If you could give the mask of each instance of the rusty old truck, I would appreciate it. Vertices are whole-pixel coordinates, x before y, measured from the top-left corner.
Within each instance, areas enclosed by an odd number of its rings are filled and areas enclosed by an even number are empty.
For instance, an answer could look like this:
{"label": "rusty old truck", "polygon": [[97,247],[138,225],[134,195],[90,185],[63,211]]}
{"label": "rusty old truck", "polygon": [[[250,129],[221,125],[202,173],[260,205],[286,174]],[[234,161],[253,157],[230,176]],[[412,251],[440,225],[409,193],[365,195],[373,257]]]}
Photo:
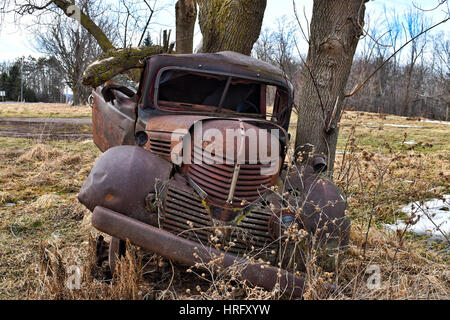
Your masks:
{"label": "rusty old truck", "polygon": [[93,90],[92,119],[94,142],[102,152],[77,197],[92,213],[92,223],[95,228],[111,236],[109,247],[109,261],[112,269],[118,256],[124,253],[125,241],[182,264],[202,268],[213,264],[222,267],[239,266],[239,276],[253,284],[270,290],[275,287],[293,296],[301,296],[305,282],[298,272],[307,261],[307,248],[328,248],[328,255],[345,247],[349,240],[350,221],[345,214],[346,202],[342,192],[322,173],[326,162],[310,153],[297,159],[288,156],[290,146],[288,129],[293,105],[293,86],[276,67],[251,57],[232,52],[220,52],[208,54],[160,54],[145,59],[138,88],[134,90],[118,84],[107,84]]}

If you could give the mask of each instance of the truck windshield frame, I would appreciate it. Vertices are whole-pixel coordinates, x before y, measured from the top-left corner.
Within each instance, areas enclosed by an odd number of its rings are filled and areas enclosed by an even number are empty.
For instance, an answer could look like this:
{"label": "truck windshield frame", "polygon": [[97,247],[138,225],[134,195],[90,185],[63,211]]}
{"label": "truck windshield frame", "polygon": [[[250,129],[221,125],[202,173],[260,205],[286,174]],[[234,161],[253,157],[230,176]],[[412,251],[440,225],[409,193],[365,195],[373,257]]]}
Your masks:
{"label": "truck windshield frame", "polygon": [[[223,106],[230,90],[230,86],[232,82],[245,81],[256,84],[260,87],[274,86],[281,92],[288,94],[288,88],[278,82],[270,81],[266,81],[258,77],[250,77],[229,73],[217,72],[206,70],[175,66],[167,66],[159,69],[153,82],[153,88],[148,88],[151,95],[148,98],[153,100],[153,106],[157,109],[165,112],[176,113],[180,113],[187,112],[195,114],[220,114],[226,117],[226,115],[236,117],[237,115],[261,118],[271,117],[267,120],[277,123],[276,119],[273,119],[272,114],[267,114],[266,105],[262,106],[259,100],[258,113],[254,113],[241,112],[228,109]],[[221,90],[220,99],[217,105],[211,105],[195,104],[171,101],[164,100],[165,105],[160,104],[162,100],[159,99],[160,94],[161,76],[168,71],[178,71],[200,75],[204,74],[205,76],[222,78],[225,83],[225,87]],[[291,108],[287,105],[282,108],[284,110]],[[266,99],[263,99],[264,104]]]}

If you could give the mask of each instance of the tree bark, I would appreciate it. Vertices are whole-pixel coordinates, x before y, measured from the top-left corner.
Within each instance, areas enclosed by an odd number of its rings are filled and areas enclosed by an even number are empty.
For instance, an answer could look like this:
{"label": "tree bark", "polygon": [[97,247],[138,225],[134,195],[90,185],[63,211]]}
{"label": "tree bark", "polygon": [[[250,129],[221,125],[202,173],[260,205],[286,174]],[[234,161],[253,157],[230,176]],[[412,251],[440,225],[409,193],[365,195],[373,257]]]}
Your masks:
{"label": "tree bark", "polygon": [[201,52],[215,52],[228,50],[238,52],[249,56],[254,45],[259,36],[267,0],[230,0],[226,1],[220,0],[197,0],[199,8],[199,25],[203,36],[203,40]]}
{"label": "tree bark", "polygon": [[412,61],[409,67],[408,66],[407,77],[407,81],[406,85],[405,94],[403,101],[401,110],[400,115],[403,116],[409,116],[408,108],[409,100],[409,93],[411,84],[411,80],[412,76],[413,66]]}
{"label": "tree bark", "polygon": [[299,94],[297,131],[296,136],[296,151],[301,153],[304,160],[311,154],[307,144],[313,145],[315,154],[323,155],[328,161],[328,174],[332,173],[336,149],[338,133],[338,124],[343,108],[344,92],[349,75],[354,55],[363,26],[366,0],[314,0],[313,13],[310,25],[311,32],[307,60],[302,72],[302,86]]}
{"label": "tree bark", "polygon": [[175,5],[176,21],[176,49],[177,53],[193,53],[193,44],[194,28],[197,14],[197,10],[195,0],[178,0]]}
{"label": "tree bark", "polygon": [[[83,75],[82,83],[87,86],[96,87],[111,79],[116,75],[127,71],[131,69],[139,68],[143,67],[142,61],[145,57],[166,52],[164,47],[156,46],[150,47],[142,47],[121,49],[109,51],[89,66],[85,71]],[[139,73],[129,75],[134,81],[139,82]]]}
{"label": "tree bark", "polygon": [[78,85],[75,83],[73,83],[72,86],[72,94],[73,92],[72,99],[72,106],[77,106],[81,103],[80,102],[78,91]]}

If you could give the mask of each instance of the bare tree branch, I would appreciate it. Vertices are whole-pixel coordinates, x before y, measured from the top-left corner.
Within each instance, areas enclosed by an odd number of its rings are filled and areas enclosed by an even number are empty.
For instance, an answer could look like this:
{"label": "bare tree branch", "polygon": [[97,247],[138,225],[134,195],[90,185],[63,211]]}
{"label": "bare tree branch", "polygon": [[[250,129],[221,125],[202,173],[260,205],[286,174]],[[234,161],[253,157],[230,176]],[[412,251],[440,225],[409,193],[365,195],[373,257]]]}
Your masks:
{"label": "bare tree branch", "polygon": [[362,82],[353,89],[351,93],[345,95],[345,97],[350,97],[357,93],[383,66],[401,50],[410,43],[422,35],[426,33],[436,27],[446,22],[450,19],[448,16],[447,18],[443,20],[424,30],[403,44],[401,47],[396,50],[385,60]]}

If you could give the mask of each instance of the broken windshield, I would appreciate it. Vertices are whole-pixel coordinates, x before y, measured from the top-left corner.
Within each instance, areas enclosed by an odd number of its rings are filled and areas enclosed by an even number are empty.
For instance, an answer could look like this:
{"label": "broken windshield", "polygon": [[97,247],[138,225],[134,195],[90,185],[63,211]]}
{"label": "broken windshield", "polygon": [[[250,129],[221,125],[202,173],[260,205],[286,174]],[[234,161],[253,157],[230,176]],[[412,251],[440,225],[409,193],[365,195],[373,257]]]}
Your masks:
{"label": "broken windshield", "polygon": [[245,113],[256,114],[261,114],[266,109],[261,107],[261,93],[264,86],[260,83],[255,81],[220,75],[179,70],[167,70],[162,73],[159,81],[158,100],[158,105],[164,109],[173,109],[177,110],[188,109],[193,109],[197,111],[216,111]]}

